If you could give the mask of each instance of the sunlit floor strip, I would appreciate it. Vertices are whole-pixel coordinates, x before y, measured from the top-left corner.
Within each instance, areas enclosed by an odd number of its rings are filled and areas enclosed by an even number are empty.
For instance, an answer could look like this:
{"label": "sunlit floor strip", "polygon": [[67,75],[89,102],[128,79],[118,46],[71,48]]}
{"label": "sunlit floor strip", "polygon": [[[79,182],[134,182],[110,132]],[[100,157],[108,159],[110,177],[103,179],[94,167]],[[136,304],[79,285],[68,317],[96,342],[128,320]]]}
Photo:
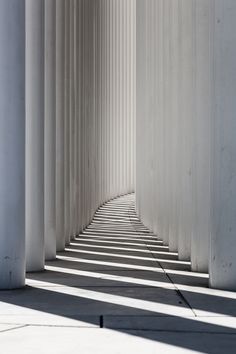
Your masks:
{"label": "sunlit floor strip", "polygon": [[[107,267],[117,268],[121,268],[133,270],[143,270],[155,272],[164,272],[163,268],[160,267],[159,268],[157,262],[155,267],[141,265],[135,264],[120,263],[114,262],[104,261],[95,259],[89,260],[91,259],[71,257],[67,255],[64,255],[64,257],[61,253],[57,258],[59,259],[71,261],[75,262],[80,263],[95,265],[99,265]],[[186,270],[185,273],[181,273],[181,271],[177,270],[172,271],[168,269],[166,272],[168,273],[177,274],[186,274]],[[167,260],[163,260],[163,262],[165,261]]]}
{"label": "sunlit floor strip", "polygon": [[[166,303],[164,305],[162,302],[139,299],[131,297],[111,294],[111,293],[101,291],[101,289],[98,291],[93,290],[75,287],[66,286],[58,287],[56,282],[51,283],[50,291],[57,293],[75,296],[79,298],[83,298],[104,303],[104,302],[128,308],[131,308],[140,310],[150,312],[150,315],[155,313],[159,316],[172,316],[173,318],[184,319],[193,319],[198,322],[204,324],[212,324],[221,326],[224,322],[224,326],[231,329],[236,329],[236,322],[233,316],[227,315],[227,320],[231,317],[233,321],[224,321],[224,317],[223,317],[217,313],[212,313],[212,317],[208,317],[204,316],[204,312],[202,310],[203,316],[196,316],[191,310],[191,309],[184,305],[180,306],[175,305]],[[36,288],[41,288],[36,282],[34,286]]]}
{"label": "sunlit floor strip", "polygon": [[123,258],[128,259],[143,260],[153,262],[176,263],[182,265],[190,265],[190,262],[186,261],[181,261],[177,260],[177,261],[171,259],[169,260],[162,258],[143,257],[139,256],[128,255],[111,253],[107,252],[89,251],[83,250],[81,249],[65,248],[65,251],[73,252],[77,253],[81,253],[94,255],[107,256],[114,258]]}
{"label": "sunlit floor strip", "polygon": [[[91,245],[79,242],[77,243],[72,242],[71,241],[70,246],[78,246],[92,248],[97,248],[114,250],[129,251],[141,253],[146,253],[150,254],[150,250],[148,249],[141,249],[122,247],[111,246]],[[174,252],[155,251],[152,251],[153,254],[161,255],[174,256],[178,257],[178,254]]]}
{"label": "sunlit floor strip", "polygon": [[[142,279],[143,278],[130,277],[117,274],[110,274],[98,272],[78,270],[77,269],[59,268],[55,266],[51,266],[47,265],[45,269],[62,274],[74,275],[86,277],[90,278],[103,279],[109,280],[121,283],[126,283],[138,285],[142,286],[155,287],[167,287],[174,290],[176,289],[172,283],[154,280]],[[220,296],[226,299],[236,299],[236,292],[221,291],[219,290],[200,287],[194,287],[187,285],[181,285],[181,284],[177,287],[181,290],[186,290],[192,292],[192,293],[203,294],[207,295],[210,294],[213,296]],[[192,276],[206,278],[206,274],[198,273],[191,273]],[[46,284],[51,285],[51,282]],[[185,275],[187,273],[181,272]],[[62,286],[59,283],[58,286]]]}
{"label": "sunlit floor strip", "polygon": [[168,252],[168,246],[163,246],[162,243],[161,243],[157,245],[153,245],[146,243],[139,243],[133,242],[115,241],[109,240],[95,239],[87,237],[82,237],[82,236],[80,237],[75,239],[76,241],[79,240],[79,242],[92,242],[96,244],[99,243],[114,244],[118,245],[122,245],[127,246],[125,245],[140,247],[145,247],[143,246],[154,248],[162,249]]}
{"label": "sunlit floor strip", "polygon": [[[153,301],[143,300],[126,296],[115,295],[106,292],[98,291],[75,287],[58,287],[56,282],[52,282],[50,290],[56,293],[64,294],[81,297],[87,299],[103,302],[109,303],[115,305],[123,306],[128,308],[132,308],[159,314],[166,315],[171,315],[176,312],[182,315],[180,317],[190,317],[194,315],[188,307],[184,306],[180,306],[169,304],[165,304],[163,307],[163,304],[157,301],[155,302]],[[40,287],[40,285],[35,284],[35,288]]]}
{"label": "sunlit floor strip", "polygon": [[66,256],[60,255],[58,255],[58,259],[71,261],[79,263],[82,263],[94,265],[99,265],[109,267],[118,268],[122,268],[134,270],[144,270],[163,273],[164,272],[163,269],[156,266],[156,267],[145,266],[141,266],[137,264],[126,264],[114,262],[102,261],[95,259],[97,260],[92,260],[83,258],[83,259],[72,257],[65,255]]}
{"label": "sunlit floor strip", "polygon": [[[81,276],[89,278],[101,279],[114,281],[115,282],[124,283],[142,286],[151,287],[158,287],[156,288],[164,287],[171,288],[175,290],[173,284],[167,281],[166,282],[162,281],[152,280],[136,278],[136,277],[121,276],[117,274],[110,274],[98,272],[86,271],[81,270],[64,268],[58,269],[58,267],[54,266],[46,266],[46,270],[49,270],[54,272],[58,272],[62,275],[64,274]],[[48,282],[47,285],[51,286],[51,283]],[[62,286],[59,283],[58,286]]]}

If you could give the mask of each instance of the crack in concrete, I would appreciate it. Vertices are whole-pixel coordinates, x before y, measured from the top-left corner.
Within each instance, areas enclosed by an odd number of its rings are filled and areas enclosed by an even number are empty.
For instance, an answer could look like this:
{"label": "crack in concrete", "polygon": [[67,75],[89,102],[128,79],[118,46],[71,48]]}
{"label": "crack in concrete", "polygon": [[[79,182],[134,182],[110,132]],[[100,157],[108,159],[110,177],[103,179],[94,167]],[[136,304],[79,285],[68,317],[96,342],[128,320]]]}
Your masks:
{"label": "crack in concrete", "polygon": [[[159,266],[161,268],[171,284],[173,285],[177,294],[188,308],[191,310],[195,318],[197,315],[194,309],[193,309],[191,305],[185,297],[181,292],[178,287],[174,282],[171,277],[166,271],[164,267],[162,265],[157,259],[152,251],[148,245],[145,241],[146,240],[142,240],[142,241],[150,252],[153,258]],[[139,236],[139,232],[138,231],[135,227],[135,225],[132,221],[131,217],[131,209],[133,214],[135,212],[133,206],[131,202],[130,205],[128,209],[128,214],[130,223],[132,227],[137,234],[137,236]],[[140,221],[139,221],[140,223],[142,222]]]}
{"label": "crack in concrete", "polygon": [[19,325],[15,327],[11,328],[3,329],[5,330],[0,330],[0,333],[2,333],[11,331],[27,327],[29,326],[26,324],[22,325]]}

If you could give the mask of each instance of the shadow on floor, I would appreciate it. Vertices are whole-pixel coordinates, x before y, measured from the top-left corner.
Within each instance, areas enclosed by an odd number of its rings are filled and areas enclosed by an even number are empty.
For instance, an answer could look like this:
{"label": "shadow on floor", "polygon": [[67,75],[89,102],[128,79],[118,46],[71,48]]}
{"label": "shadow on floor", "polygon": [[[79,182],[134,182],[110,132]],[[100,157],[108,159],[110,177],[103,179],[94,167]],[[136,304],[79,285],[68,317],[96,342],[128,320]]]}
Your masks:
{"label": "shadow on floor", "polygon": [[[45,272],[27,274],[27,285],[24,289],[0,292],[0,314],[7,314],[14,323],[21,318],[23,323],[35,324],[39,323],[63,323],[64,319],[70,319],[73,326],[109,328],[121,332],[131,331],[132,335],[203,353],[234,353],[236,346],[236,312],[236,297],[235,293],[207,289],[208,275],[191,273],[189,262],[179,262],[176,254],[169,252],[168,248],[141,224],[134,213],[134,204],[133,195],[117,199],[107,204],[96,213],[95,220],[84,233],[71,242],[64,252],[59,252],[57,260],[47,263]],[[140,230],[133,230],[133,219]],[[104,210],[111,213],[106,216]],[[110,218],[116,220],[111,223]],[[132,221],[129,220],[132,213]]]}

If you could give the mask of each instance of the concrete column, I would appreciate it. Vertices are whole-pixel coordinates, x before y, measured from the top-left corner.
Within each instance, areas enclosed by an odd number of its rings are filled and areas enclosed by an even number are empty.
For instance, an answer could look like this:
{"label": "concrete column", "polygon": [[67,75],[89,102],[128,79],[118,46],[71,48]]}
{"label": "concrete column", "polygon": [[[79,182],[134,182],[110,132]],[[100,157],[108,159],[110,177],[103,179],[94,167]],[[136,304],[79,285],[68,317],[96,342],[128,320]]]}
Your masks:
{"label": "concrete column", "polygon": [[192,172],[193,182],[193,209],[192,226],[191,249],[191,263],[193,271],[208,272],[209,254],[210,218],[210,124],[211,102],[211,80],[212,52],[210,49],[210,34],[211,2],[203,0],[194,0],[193,3],[193,98],[193,168]]}
{"label": "concrete column", "polygon": [[26,0],[26,95],[26,271],[38,271],[44,269],[44,29],[44,1],[40,0],[36,1]]}
{"label": "concrete column", "polygon": [[[163,86],[164,82],[163,79],[164,75],[163,46],[163,30],[164,20],[163,16],[164,8],[163,0],[160,0],[155,3],[155,16],[157,16],[157,21],[154,21],[154,31],[157,35],[157,41],[158,45],[155,46],[156,63],[158,75],[155,81],[157,95],[156,106],[156,115],[159,119],[154,118],[154,128],[157,133],[157,139],[154,139],[155,151],[159,151],[159,158],[155,167],[157,177],[158,185],[156,189],[154,186],[154,196],[155,194],[154,207],[155,212],[154,219],[154,231],[158,236],[163,238],[165,244],[168,244],[168,239],[164,239],[164,235],[167,236],[164,232],[164,215],[165,217],[164,208],[165,197],[164,193],[165,180],[163,172],[164,160],[164,126],[163,107],[164,109],[163,100]],[[155,224],[155,219],[158,221]],[[154,183],[155,186],[155,180]]]}
{"label": "concrete column", "polygon": [[69,167],[70,171],[70,238],[72,239],[75,234],[74,219],[74,138],[75,134],[74,127],[74,116],[72,113],[72,103],[71,105],[72,97],[72,63],[71,46],[74,23],[74,0],[69,0],[70,5],[69,8],[70,11],[69,16],[69,22],[70,26],[69,31],[70,31],[69,38],[69,61],[70,59],[69,68],[69,119],[70,133],[69,131],[70,139],[69,143],[70,145],[69,147],[70,151],[70,163]]}
{"label": "concrete column", "polygon": [[180,95],[179,88],[179,26],[180,0],[172,1],[169,2],[169,15],[170,20],[169,24],[170,28],[169,39],[167,37],[167,43],[170,47],[169,68],[170,73],[169,82],[169,91],[167,95],[169,100],[168,104],[170,107],[169,116],[168,128],[169,126],[169,141],[166,142],[169,144],[168,153],[169,151],[168,162],[168,180],[170,193],[169,198],[169,247],[170,251],[178,251],[179,229],[179,221],[180,193],[179,188],[181,171],[178,163],[179,143],[179,99]]}
{"label": "concrete column", "polygon": [[74,60],[75,62],[74,50],[75,23],[74,23],[76,12],[76,4],[74,0],[70,0],[70,27],[69,29],[70,33],[69,50],[70,54],[69,77],[70,77],[69,84],[69,90],[70,94],[69,99],[69,108],[70,130],[70,206],[71,204],[70,213],[70,235],[72,239],[75,237],[76,231],[76,191],[75,184],[76,186],[75,173],[75,145],[77,142],[75,119],[74,101],[75,101],[74,83],[75,79],[74,74]]}
{"label": "concrete column", "polygon": [[128,165],[132,173],[133,139],[133,118],[128,111],[133,111],[135,95],[129,98],[129,93],[134,91],[134,84],[131,80],[134,68],[130,53],[135,51],[134,40],[134,33],[127,25],[132,15],[132,24],[136,13],[130,11],[130,7],[135,5],[135,1],[98,0],[94,1],[76,0],[70,0],[70,141],[70,163],[71,227],[71,236],[82,230],[91,220],[98,206],[114,196],[133,191],[133,183],[127,175]]}
{"label": "concrete column", "polygon": [[211,193],[211,219],[212,223],[211,228],[210,251],[210,286],[225,289],[236,290],[236,258],[235,254],[236,246],[236,120],[235,116],[236,108],[236,101],[235,97],[236,87],[236,26],[235,22],[236,14],[236,4],[235,0],[215,0],[212,4],[212,25],[214,33],[212,37],[212,47],[214,51],[213,64],[214,69],[212,82],[213,86],[212,117],[211,127],[212,137],[212,148],[211,152],[212,156]]}
{"label": "concrete column", "polygon": [[177,130],[178,128],[178,155],[176,156],[179,181],[176,186],[178,198],[177,208],[178,210],[178,252],[180,260],[189,260],[191,251],[192,215],[192,163],[193,121],[192,117],[193,109],[193,63],[193,38],[192,34],[193,24],[193,2],[189,0],[179,0],[179,40],[177,44],[179,47],[179,72],[178,79],[179,101],[179,112]]}
{"label": "concrete column", "polygon": [[[80,141],[81,128],[80,124],[81,120],[80,114],[81,96],[81,78],[79,70],[81,66],[81,59],[82,55],[81,44],[81,32],[82,24],[81,17],[82,1],[73,0],[72,6],[73,19],[71,15],[71,20],[73,24],[73,35],[72,33],[73,40],[72,44],[73,48],[72,52],[74,55],[74,66],[73,64],[74,79],[72,79],[72,83],[74,92],[74,108],[71,113],[73,114],[71,117],[73,124],[75,132],[74,131],[73,142],[74,158],[73,162],[74,174],[74,197],[75,201],[74,206],[74,214],[73,231],[70,236],[73,238],[80,233],[81,229],[80,207],[81,203],[80,202],[81,196],[80,189],[81,185],[80,180],[80,175],[81,171],[80,164],[81,152],[80,145],[81,139]],[[73,104],[73,99],[71,103]]]}
{"label": "concrete column", "polygon": [[10,289],[24,286],[25,278],[25,0],[0,0],[0,41],[1,45],[0,56],[0,168],[0,223],[1,227],[0,236],[0,289]]}
{"label": "concrete column", "polygon": [[56,0],[47,0],[45,3],[45,134],[44,155],[45,159],[44,163],[45,171],[44,170],[45,182],[44,190],[45,192],[45,209],[44,213],[45,223],[45,256],[46,260],[50,260],[56,258],[56,228],[55,189],[55,166],[56,168],[55,160],[56,156],[55,136],[56,123],[55,116],[55,56],[56,24],[55,20],[56,12]]}
{"label": "concrete column", "polygon": [[[163,57],[163,118],[163,154],[162,158],[163,160],[163,164],[162,169],[164,178],[163,185],[163,196],[162,200],[163,216],[163,233],[161,236],[165,245],[169,245],[169,229],[170,231],[169,222],[170,195],[169,178],[169,154],[170,146],[169,142],[170,138],[169,134],[170,134],[169,122],[170,112],[169,96],[170,88],[170,47],[169,43],[170,33],[170,0],[163,0],[163,41],[162,45]],[[137,165],[138,163],[138,156],[137,158]]]}
{"label": "concrete column", "polygon": [[65,102],[64,111],[64,165],[64,190],[65,206],[64,210],[65,224],[65,242],[67,246],[70,242],[70,95],[70,35],[70,1],[65,1],[65,24],[64,33],[65,43],[64,47],[65,53],[65,71],[64,69],[65,91],[64,98]]}
{"label": "concrete column", "polygon": [[64,62],[65,52],[64,48],[65,42],[64,36],[65,20],[65,0],[56,0],[56,227],[57,247],[57,251],[62,251],[65,247],[65,227],[64,204]]}

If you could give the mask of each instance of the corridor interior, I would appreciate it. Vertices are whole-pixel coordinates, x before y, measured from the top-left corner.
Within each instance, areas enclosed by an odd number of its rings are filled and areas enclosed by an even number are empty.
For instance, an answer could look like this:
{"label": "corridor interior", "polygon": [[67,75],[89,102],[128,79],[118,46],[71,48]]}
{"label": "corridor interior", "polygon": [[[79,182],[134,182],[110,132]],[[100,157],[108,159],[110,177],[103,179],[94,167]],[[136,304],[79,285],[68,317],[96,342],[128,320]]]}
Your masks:
{"label": "corridor interior", "polygon": [[190,262],[179,261],[177,254],[169,251],[162,241],[142,224],[135,214],[135,194],[129,194],[112,200],[101,206],[95,215],[92,223],[61,252],[57,254],[57,259],[46,263],[45,272],[27,273],[26,288],[13,291],[1,291],[0,296],[0,318],[1,345],[12,342],[6,354],[17,353],[31,354],[35,349],[35,339],[39,346],[40,353],[55,353],[55,346],[57,354],[68,352],[93,353],[126,353],[130,352],[143,353],[189,353],[195,351],[205,353],[223,353],[226,348],[234,348],[235,339],[236,293],[208,289],[208,274],[190,272]]}
{"label": "corridor interior", "polygon": [[236,133],[236,28],[236,0],[0,0],[0,290],[0,354],[157,354],[185,353],[236,354]]}

